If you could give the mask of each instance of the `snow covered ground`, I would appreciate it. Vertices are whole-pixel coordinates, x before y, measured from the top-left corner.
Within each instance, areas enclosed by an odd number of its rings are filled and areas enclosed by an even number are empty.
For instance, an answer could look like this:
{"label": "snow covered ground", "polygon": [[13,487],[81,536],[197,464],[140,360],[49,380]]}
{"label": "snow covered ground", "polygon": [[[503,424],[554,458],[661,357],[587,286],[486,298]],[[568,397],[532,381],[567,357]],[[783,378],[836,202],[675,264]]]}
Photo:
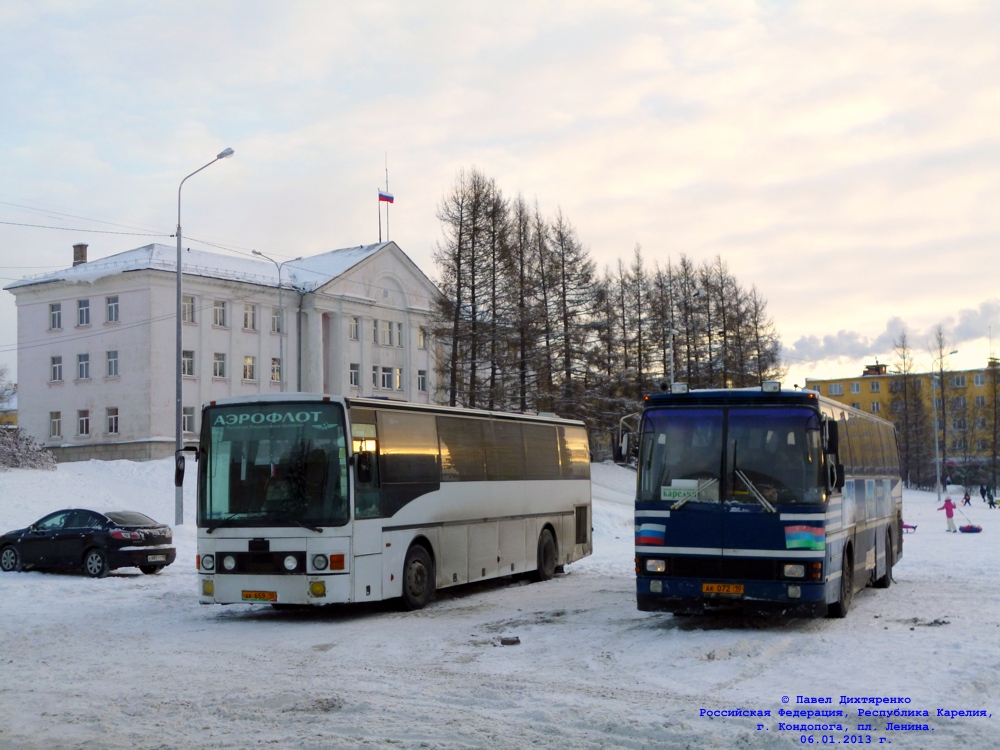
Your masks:
{"label": "snow covered ground", "polygon": [[[842,743],[845,732],[782,731],[778,724],[806,722],[778,715],[779,709],[841,709],[840,696],[910,698],[904,708],[930,711],[930,718],[891,721],[928,723],[929,731],[886,731],[886,719],[849,717],[831,720],[873,740],[904,748],[1000,747],[1000,599],[997,592],[1000,517],[976,497],[967,513],[984,526],[983,534],[949,534],[933,493],[905,492],[905,519],[919,528],[907,536],[892,588],[858,594],[846,620],[745,620],[731,616],[677,617],[637,612],[634,601],[632,472],[609,465],[593,466],[594,554],[547,583],[526,585],[505,581],[442,592],[429,608],[404,614],[390,604],[289,612],[250,606],[208,607],[196,603],[193,482],[188,480],[184,526],[174,529],[179,561],[154,578],[124,569],[105,579],[37,572],[0,575],[0,748],[510,748],[788,748],[801,746],[803,734]],[[174,518],[170,460],[149,463],[101,462],[62,464],[53,472],[18,470],[0,474],[0,528],[22,527],[49,511],[70,506],[137,509],[168,523]],[[700,711],[770,710],[770,718],[705,716]],[[992,717],[939,718],[937,710],[986,710]],[[795,706],[797,695],[832,698],[832,705]],[[521,645],[500,646],[502,636],[518,636]],[[874,732],[857,732],[859,723],[871,723]]]}

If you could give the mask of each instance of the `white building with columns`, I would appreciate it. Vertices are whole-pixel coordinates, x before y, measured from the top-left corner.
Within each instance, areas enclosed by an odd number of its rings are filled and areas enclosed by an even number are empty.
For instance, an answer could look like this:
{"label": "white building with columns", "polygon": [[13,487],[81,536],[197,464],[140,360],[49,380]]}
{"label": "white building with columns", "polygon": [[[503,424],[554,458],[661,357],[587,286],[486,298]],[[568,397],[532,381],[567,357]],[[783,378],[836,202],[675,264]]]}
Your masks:
{"label": "white building with columns", "polygon": [[[326,252],[284,264],[281,270],[281,309],[279,305],[278,270],[271,262],[187,249],[183,259],[182,348],[184,430],[187,441],[198,440],[201,404],[225,396],[278,393],[284,379],[285,390],[353,396],[377,396],[430,404],[436,389],[431,314],[438,289],[393,241]],[[87,263],[87,245],[75,245],[73,267],[24,279],[5,286],[15,296],[18,313],[18,424],[62,460],[101,458],[155,459],[173,454],[175,413],[176,247],[153,244]]]}

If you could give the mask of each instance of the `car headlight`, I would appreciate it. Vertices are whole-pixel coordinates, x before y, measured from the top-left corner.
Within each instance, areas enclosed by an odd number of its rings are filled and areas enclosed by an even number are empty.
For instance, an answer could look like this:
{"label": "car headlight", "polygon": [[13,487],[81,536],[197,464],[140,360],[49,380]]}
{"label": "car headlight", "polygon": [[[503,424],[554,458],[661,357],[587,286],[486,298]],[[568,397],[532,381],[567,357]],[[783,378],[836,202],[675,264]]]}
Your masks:
{"label": "car headlight", "polygon": [[315,569],[320,570],[325,570],[328,566],[328,559],[326,555],[320,554],[316,554],[313,559],[313,565]]}
{"label": "car headlight", "polygon": [[666,571],[666,561],[662,559],[647,559],[645,566],[647,571],[650,572],[661,573]]}
{"label": "car headlight", "polygon": [[789,578],[803,578],[805,574],[805,566],[802,564],[785,564],[783,567],[783,576]]}
{"label": "car headlight", "polygon": [[210,554],[201,557],[201,567],[205,570],[214,570],[215,564],[214,556]]}
{"label": "car headlight", "polygon": [[295,570],[297,566],[297,561],[294,555],[289,555],[284,558],[283,564],[286,570],[291,571]]}
{"label": "car headlight", "polygon": [[236,561],[234,556],[230,555],[226,555],[223,560],[223,565],[226,570],[231,571],[235,569],[236,565]]}

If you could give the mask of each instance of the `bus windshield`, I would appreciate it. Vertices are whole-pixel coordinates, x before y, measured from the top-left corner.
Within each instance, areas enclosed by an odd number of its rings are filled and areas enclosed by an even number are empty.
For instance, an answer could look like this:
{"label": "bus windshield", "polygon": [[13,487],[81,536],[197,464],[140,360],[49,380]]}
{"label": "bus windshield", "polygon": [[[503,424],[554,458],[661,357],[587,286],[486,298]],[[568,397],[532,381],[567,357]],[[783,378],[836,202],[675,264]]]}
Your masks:
{"label": "bus windshield", "polygon": [[205,412],[201,445],[203,451],[199,471],[199,495],[198,524],[205,527],[234,526],[301,526],[308,528],[345,525],[349,518],[349,506],[344,415],[340,405],[331,403],[285,403],[276,403],[212,407]]}
{"label": "bus windshield", "polygon": [[768,406],[751,408],[715,408],[649,409],[644,416],[640,443],[639,486],[638,499],[642,501],[687,502],[725,502],[756,503],[762,498],[769,503],[818,503],[823,501],[822,448],[820,419],[816,412],[805,408]]}

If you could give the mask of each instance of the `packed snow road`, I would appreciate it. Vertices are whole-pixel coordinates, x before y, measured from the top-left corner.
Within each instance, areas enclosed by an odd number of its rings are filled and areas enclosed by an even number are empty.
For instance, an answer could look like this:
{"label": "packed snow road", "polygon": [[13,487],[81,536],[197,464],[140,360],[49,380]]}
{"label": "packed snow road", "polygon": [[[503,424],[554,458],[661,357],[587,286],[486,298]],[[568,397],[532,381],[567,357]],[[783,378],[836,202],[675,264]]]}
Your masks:
{"label": "packed snow road", "polygon": [[[614,466],[594,465],[594,554],[545,584],[504,581],[444,592],[425,611],[402,613],[391,604],[290,612],[246,605],[207,607],[197,604],[192,496],[186,497],[186,525],[174,529],[179,561],[155,577],[125,568],[104,579],[38,572],[0,575],[0,748],[458,748],[788,748],[863,738],[900,748],[1000,747],[1000,605],[995,584],[1000,516],[978,502],[965,511],[985,527],[982,535],[948,534],[932,493],[905,493],[905,518],[919,528],[909,535],[890,590],[858,594],[846,620],[746,620],[732,616],[678,617],[637,612],[634,599],[632,473]],[[59,507],[130,508],[169,523],[174,518],[170,461],[65,463],[53,472],[18,470],[0,474],[0,527],[18,528]],[[858,710],[927,710],[928,718],[858,717]],[[840,696],[908,698],[910,704],[840,704]],[[778,714],[794,710],[843,710],[847,717],[809,719]],[[797,730],[781,726],[841,724],[849,731]],[[994,716],[938,716],[938,710],[983,710]],[[796,704],[796,696],[832,699],[832,704]],[[886,729],[889,723],[928,726],[914,730]],[[517,637],[519,645],[501,645],[501,639]],[[771,716],[728,715],[760,711]]]}

